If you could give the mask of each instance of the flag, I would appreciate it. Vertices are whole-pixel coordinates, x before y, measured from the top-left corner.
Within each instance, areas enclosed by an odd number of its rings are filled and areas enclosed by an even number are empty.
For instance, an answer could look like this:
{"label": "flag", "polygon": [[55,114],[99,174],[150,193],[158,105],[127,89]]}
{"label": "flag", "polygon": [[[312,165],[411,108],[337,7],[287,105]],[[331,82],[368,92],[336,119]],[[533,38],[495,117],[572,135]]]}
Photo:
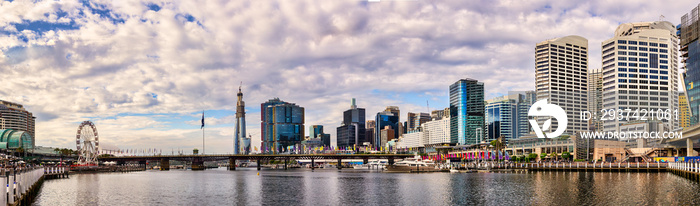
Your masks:
{"label": "flag", "polygon": [[204,110],[203,110],[201,122],[201,128],[199,129],[203,129],[204,125],[205,127],[204,116]]}

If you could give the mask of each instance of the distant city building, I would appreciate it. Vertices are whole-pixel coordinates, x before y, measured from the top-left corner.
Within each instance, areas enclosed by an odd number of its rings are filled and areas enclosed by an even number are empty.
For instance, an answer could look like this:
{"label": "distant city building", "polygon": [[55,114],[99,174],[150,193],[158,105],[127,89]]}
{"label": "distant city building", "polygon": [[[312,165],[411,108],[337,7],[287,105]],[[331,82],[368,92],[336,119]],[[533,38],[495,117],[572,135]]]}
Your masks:
{"label": "distant city building", "polygon": [[343,121],[341,126],[337,128],[337,146],[340,148],[350,148],[354,146],[358,146],[367,141],[366,137],[365,118],[365,108],[357,108],[355,98],[352,98],[351,103],[351,108],[347,110],[343,113]]}
{"label": "distant city building", "polygon": [[262,147],[263,153],[270,153],[275,154],[282,150],[286,150],[287,147],[295,145],[300,145],[305,133],[304,130],[304,108],[292,103],[282,101],[278,98],[275,98],[261,104],[261,125]]}
{"label": "distant city building", "polygon": [[323,130],[323,125],[313,125],[309,126],[309,138],[316,138],[320,135],[324,133]]}
{"label": "distant city building", "polygon": [[[565,134],[572,134],[577,131],[586,131],[588,128],[588,123],[577,116],[583,111],[587,111],[588,63],[588,40],[579,36],[568,36],[544,41],[536,44],[536,83],[537,101],[547,99],[548,103],[558,105],[567,113],[568,123],[566,127]],[[557,119],[552,119],[550,128],[544,132],[553,132],[559,127]],[[545,121],[552,118],[541,117],[537,119],[539,125],[543,125]]]}
{"label": "distant city building", "polygon": [[431,111],[431,119],[434,120],[438,119],[438,120],[443,118],[444,117],[449,117],[450,114],[449,107],[442,110],[435,110]]}
{"label": "distant city building", "polygon": [[403,133],[404,134],[405,127],[404,123],[406,122],[401,122],[400,114],[400,110],[398,106],[387,106],[385,110],[383,111],[392,113],[397,118],[397,122],[398,122],[396,127],[392,127],[393,131],[394,130],[396,138],[400,137]]}
{"label": "distant city building", "polygon": [[690,109],[688,104],[688,100],[685,93],[681,92],[679,95],[679,113],[678,111],[679,117],[679,126],[683,128],[686,128],[691,126],[691,121]]}
{"label": "distant city building", "polygon": [[391,126],[387,125],[380,131],[380,139],[378,142],[380,143],[379,146],[384,146],[388,143],[387,142],[397,139],[395,132],[395,131]]}
{"label": "distant city building", "polygon": [[[668,21],[659,21],[655,22],[627,23],[619,25],[612,38],[602,42],[603,80],[603,109],[609,110],[628,109],[632,111],[645,109],[647,111],[669,110],[674,113],[678,108],[678,65],[677,61],[678,49],[675,26]],[[612,120],[605,120],[603,124],[603,132],[620,132],[620,126],[628,122],[627,119],[616,118]],[[678,128],[678,122],[675,117],[661,120],[673,128]]]}
{"label": "distant city building", "polygon": [[35,144],[32,141],[32,136],[28,132],[24,131],[17,130],[11,129],[0,129],[0,149],[4,150],[11,149],[15,149],[22,148],[26,150],[33,149]]}
{"label": "distant city building", "polygon": [[367,140],[366,142],[369,142],[369,144],[374,145],[375,145],[375,132],[376,124],[375,120],[367,120],[366,123],[366,131],[365,136]]}
{"label": "distant city building", "polygon": [[450,128],[452,144],[456,143],[461,145],[478,143],[483,138],[484,126],[484,111],[485,107],[484,102],[484,84],[473,79],[462,79],[449,86],[450,104],[450,114],[451,124]]}
{"label": "distant city building", "polygon": [[403,135],[401,139],[401,141],[397,142],[397,145],[398,149],[421,148],[425,146],[424,145],[428,143],[428,136],[426,132],[424,132],[416,130],[413,130]]}
{"label": "distant city building", "polygon": [[[389,111],[383,111],[376,114],[375,121],[376,125],[375,126],[375,137],[373,142],[375,147],[380,147],[386,144],[386,142],[392,139],[396,139],[399,137],[394,131],[399,128],[399,121],[397,116],[393,113]],[[387,136],[382,136],[382,131],[388,126],[391,130],[391,134]]]}
{"label": "distant city building", "polygon": [[234,132],[234,154],[250,154],[250,139],[246,135],[245,111],[245,103],[243,100],[243,94],[241,89],[239,86],[239,90],[237,94],[237,105],[235,125]]}
{"label": "distant city building", "polygon": [[530,127],[528,121],[528,111],[531,105],[534,104],[534,91],[526,91],[524,92],[509,92],[509,95],[495,98],[486,101],[486,115],[485,119],[486,125],[486,137],[488,141],[496,139],[503,136],[507,139],[514,139],[530,133]]}
{"label": "distant city building", "polygon": [[588,80],[588,109],[591,115],[596,115],[596,117],[589,120],[588,125],[588,131],[602,131],[603,125],[603,121],[600,120],[602,115],[603,91],[603,74],[601,69],[594,69],[589,71]]}
{"label": "distant city building", "polygon": [[426,113],[415,113],[409,112],[407,116],[408,116],[408,118],[406,128],[407,132],[410,132],[418,129],[418,127],[424,123],[431,120],[431,118],[430,114]]}
{"label": "distant city building", "polygon": [[317,137],[316,138],[310,137],[307,139],[302,141],[301,144],[303,147],[311,149],[312,148],[318,148],[324,146],[325,146],[322,139]]}
{"label": "distant city building", "polygon": [[688,124],[693,125],[697,124],[700,117],[700,43],[697,38],[700,37],[700,5],[693,8],[690,13],[686,14],[681,17],[681,24],[677,33],[680,39],[680,51],[682,60],[685,64],[684,83],[684,90],[686,93],[691,115],[690,121]]}
{"label": "distant city building", "polygon": [[11,102],[0,100],[0,129],[10,129],[15,130],[15,132],[21,131],[25,131],[31,138],[32,149],[35,146],[36,139],[35,134],[35,118],[32,113],[26,110],[23,105]]}

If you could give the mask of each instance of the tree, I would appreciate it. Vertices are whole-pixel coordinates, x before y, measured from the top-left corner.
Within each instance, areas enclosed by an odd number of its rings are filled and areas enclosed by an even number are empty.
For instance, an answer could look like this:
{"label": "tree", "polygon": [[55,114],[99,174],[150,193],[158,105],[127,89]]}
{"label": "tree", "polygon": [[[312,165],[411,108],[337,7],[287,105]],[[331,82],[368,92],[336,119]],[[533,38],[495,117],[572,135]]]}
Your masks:
{"label": "tree", "polygon": [[540,159],[543,160],[546,158],[547,154],[545,153],[541,153],[540,155]]}
{"label": "tree", "polygon": [[558,157],[556,152],[553,152],[550,154],[552,158],[555,158],[555,160],[558,160]]}
{"label": "tree", "polygon": [[503,147],[503,143],[501,141],[497,140],[493,140],[489,143],[497,150],[501,150]]}
{"label": "tree", "polygon": [[528,158],[533,160],[537,158],[537,154],[533,153],[529,153],[531,154],[528,154]]}
{"label": "tree", "polygon": [[567,160],[569,159],[571,155],[570,156],[570,152],[566,151],[562,153],[562,158],[566,160]]}

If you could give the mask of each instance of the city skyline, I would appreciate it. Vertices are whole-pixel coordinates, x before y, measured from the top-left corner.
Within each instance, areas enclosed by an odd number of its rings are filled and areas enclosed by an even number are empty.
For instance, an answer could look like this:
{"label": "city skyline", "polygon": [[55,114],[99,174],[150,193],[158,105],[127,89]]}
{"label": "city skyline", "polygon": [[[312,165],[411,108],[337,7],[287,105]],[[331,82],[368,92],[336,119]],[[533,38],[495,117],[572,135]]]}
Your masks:
{"label": "city skyline", "polygon": [[[207,153],[229,153],[232,149],[236,103],[236,92],[241,80],[248,105],[256,105],[275,97],[306,107],[306,125],[323,125],[329,128],[338,128],[349,99],[356,97],[371,119],[386,106],[399,106],[404,122],[408,112],[429,112],[449,107],[448,84],[467,77],[484,82],[486,100],[509,92],[535,89],[533,45],[544,40],[571,35],[588,38],[589,70],[601,67],[600,43],[610,38],[619,24],[659,20],[660,15],[675,25],[680,24],[680,17],[698,4],[687,0],[668,5],[660,1],[634,4],[590,2],[541,2],[517,4],[480,2],[386,2],[372,3],[352,1],[317,2],[280,2],[276,8],[268,2],[252,2],[248,5],[217,5],[212,2],[184,2],[155,4],[144,2],[140,6],[83,4],[66,1],[30,3],[14,1],[0,3],[0,67],[3,83],[0,87],[0,99],[21,104],[36,116],[36,145],[73,148],[76,127],[84,120],[93,120],[101,134],[101,144],[124,149],[152,145],[164,150],[201,148],[200,111],[206,109]],[[255,106],[246,107],[247,133],[252,135],[253,145],[260,148],[260,110]],[[335,143],[335,130],[328,131]],[[282,10],[275,18],[267,15]],[[250,23],[251,29],[241,29]]]}

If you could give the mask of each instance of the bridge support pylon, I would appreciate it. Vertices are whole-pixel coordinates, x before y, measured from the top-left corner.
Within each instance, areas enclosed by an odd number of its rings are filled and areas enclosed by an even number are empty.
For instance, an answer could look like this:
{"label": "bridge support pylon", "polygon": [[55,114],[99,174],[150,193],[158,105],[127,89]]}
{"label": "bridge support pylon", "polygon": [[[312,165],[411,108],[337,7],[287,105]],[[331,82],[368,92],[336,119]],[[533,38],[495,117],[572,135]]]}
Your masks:
{"label": "bridge support pylon", "polygon": [[234,158],[229,158],[228,164],[229,162],[228,169],[229,170],[236,170],[236,159]]}
{"label": "bridge support pylon", "polygon": [[140,166],[142,166],[144,170],[148,170],[147,169],[148,162],[146,161],[140,161],[138,162]]}
{"label": "bridge support pylon", "polygon": [[205,170],[204,162],[202,158],[198,157],[194,157],[191,166],[191,170]]}
{"label": "bridge support pylon", "polygon": [[315,167],[315,163],[313,157],[311,160],[311,167],[312,171],[313,171]]}
{"label": "bridge support pylon", "polygon": [[170,160],[168,158],[164,158],[160,160],[160,170],[163,171],[168,171],[170,167]]}
{"label": "bridge support pylon", "polygon": [[340,170],[342,169],[342,159],[339,158],[337,161],[337,169]]}
{"label": "bridge support pylon", "polygon": [[288,159],[286,157],[284,160],[284,170],[287,170]]}
{"label": "bridge support pylon", "polygon": [[257,170],[260,171],[261,169],[261,160],[259,159],[257,159]]}

